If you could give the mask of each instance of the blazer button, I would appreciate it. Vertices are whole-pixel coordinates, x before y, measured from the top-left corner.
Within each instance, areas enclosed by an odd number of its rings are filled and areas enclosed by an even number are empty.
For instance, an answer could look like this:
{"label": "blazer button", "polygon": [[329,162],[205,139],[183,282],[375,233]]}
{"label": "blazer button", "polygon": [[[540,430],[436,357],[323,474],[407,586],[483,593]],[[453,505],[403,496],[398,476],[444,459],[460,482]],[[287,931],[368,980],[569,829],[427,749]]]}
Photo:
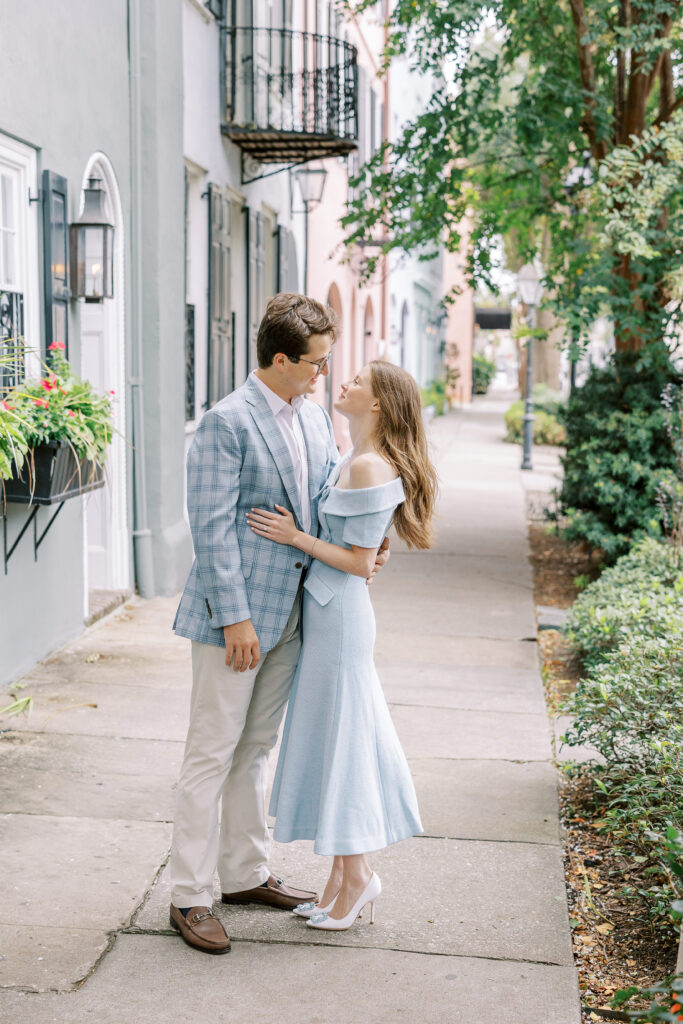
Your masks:
{"label": "blazer button", "polygon": [[302,568],[302,562],[299,561],[295,563],[295,568],[300,569],[298,568]]}

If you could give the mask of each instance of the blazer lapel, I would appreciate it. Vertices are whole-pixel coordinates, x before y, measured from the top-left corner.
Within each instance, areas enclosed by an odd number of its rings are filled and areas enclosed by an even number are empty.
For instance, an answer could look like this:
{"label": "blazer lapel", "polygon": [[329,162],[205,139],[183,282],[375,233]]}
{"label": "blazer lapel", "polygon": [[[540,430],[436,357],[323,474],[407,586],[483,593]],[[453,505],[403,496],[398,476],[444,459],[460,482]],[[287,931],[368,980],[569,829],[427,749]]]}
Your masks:
{"label": "blazer lapel", "polygon": [[260,392],[257,386],[248,378],[245,384],[245,399],[252,407],[252,417],[272,456],[290,501],[296,519],[301,525],[301,507],[295,473],[290,453],[274,415],[264,396]]}
{"label": "blazer lapel", "polygon": [[307,415],[306,403],[304,403],[299,416],[307,453],[309,499],[312,504],[322,485],[325,481],[321,479],[321,472],[324,468],[325,460],[325,454],[317,428],[309,419]]}

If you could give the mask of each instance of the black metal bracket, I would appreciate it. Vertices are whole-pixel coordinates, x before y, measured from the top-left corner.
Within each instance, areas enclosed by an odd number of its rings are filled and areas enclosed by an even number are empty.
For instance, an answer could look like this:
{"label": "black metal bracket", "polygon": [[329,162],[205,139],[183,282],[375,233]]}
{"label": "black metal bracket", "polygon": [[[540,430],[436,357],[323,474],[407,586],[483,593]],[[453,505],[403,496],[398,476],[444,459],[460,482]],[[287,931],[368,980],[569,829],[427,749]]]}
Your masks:
{"label": "black metal bracket", "polygon": [[29,516],[11,546],[8,548],[7,525],[7,511],[2,511],[3,529],[4,574],[8,575],[8,562],[29,527],[33,524],[34,544],[34,561],[38,561],[38,550],[65,503],[63,500],[56,508],[42,532],[38,535],[37,515],[40,505],[32,505]]}
{"label": "black metal bracket", "polygon": [[276,169],[269,171],[256,174],[248,170],[248,165],[249,155],[243,150],[241,150],[241,184],[244,185],[270,177],[292,169],[310,161],[310,158],[306,158],[289,163],[278,165]]}

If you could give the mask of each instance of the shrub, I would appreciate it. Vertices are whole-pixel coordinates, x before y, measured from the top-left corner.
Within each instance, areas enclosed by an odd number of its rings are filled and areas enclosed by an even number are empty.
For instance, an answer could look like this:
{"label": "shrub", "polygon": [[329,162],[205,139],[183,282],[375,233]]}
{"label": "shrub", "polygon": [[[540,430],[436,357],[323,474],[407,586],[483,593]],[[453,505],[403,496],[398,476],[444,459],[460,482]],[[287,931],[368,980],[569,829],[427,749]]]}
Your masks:
{"label": "shrub", "polygon": [[[612,834],[618,846],[636,856],[639,863],[647,862],[648,886],[637,890],[648,908],[651,925],[673,937],[676,928],[670,912],[671,903],[683,896],[683,849],[673,857],[668,839],[683,827],[683,614],[666,635],[646,637],[634,633],[593,668],[564,706],[574,721],[563,738],[568,745],[587,743],[602,755],[606,763],[588,766],[596,785],[603,795],[602,827]],[[627,886],[623,895],[631,894]]]}
{"label": "shrub", "polygon": [[629,554],[622,556],[614,566],[608,568],[578,596],[570,611],[567,625],[572,643],[587,667],[595,666],[623,640],[661,635],[683,621],[683,574],[679,567],[676,553],[671,545],[646,537],[634,546]]}
{"label": "shrub", "polygon": [[546,384],[542,382],[537,382],[532,389],[532,394],[534,409],[544,411],[549,415],[557,418],[566,404],[566,400],[562,393],[551,388]]}
{"label": "shrub", "polygon": [[[538,445],[563,445],[565,438],[565,432],[564,428],[554,415],[550,414],[542,409],[537,409],[534,402],[533,442]],[[523,436],[524,401],[514,401],[505,414],[506,435],[504,441],[514,443],[521,443]]]}
{"label": "shrub", "polygon": [[487,359],[482,355],[478,354],[474,354],[472,358],[472,369],[473,391],[476,394],[486,394],[495,375],[496,371],[495,363]]}
{"label": "shrub", "polygon": [[662,515],[655,501],[662,471],[675,468],[675,456],[666,426],[666,415],[659,399],[667,384],[680,381],[680,376],[671,363],[665,350],[648,345],[649,352],[642,354],[624,353],[614,356],[608,367],[592,370],[585,384],[572,396],[562,417],[566,430],[566,452],[563,458],[564,476],[560,494],[560,513],[566,517],[566,535],[568,539],[581,539],[602,550],[610,562],[626,551],[635,538],[657,532]]}
{"label": "shrub", "polygon": [[[647,906],[652,926],[673,938],[677,928],[677,907],[683,908],[683,846],[680,841],[683,824],[683,574],[680,567],[680,552],[672,545],[646,537],[585,589],[572,607],[569,620],[570,635],[587,668],[587,674],[562,708],[573,720],[563,739],[570,746],[587,743],[601,755],[604,763],[593,762],[583,767],[602,794],[602,828],[611,834],[618,846],[641,865],[646,864],[647,886],[636,890]],[[624,896],[636,892],[626,886]]]}
{"label": "shrub", "polygon": [[447,400],[446,391],[447,382],[446,378],[439,378],[429,382],[426,387],[420,389],[422,404],[425,408],[432,405],[436,408],[437,415],[441,415],[445,412]]}

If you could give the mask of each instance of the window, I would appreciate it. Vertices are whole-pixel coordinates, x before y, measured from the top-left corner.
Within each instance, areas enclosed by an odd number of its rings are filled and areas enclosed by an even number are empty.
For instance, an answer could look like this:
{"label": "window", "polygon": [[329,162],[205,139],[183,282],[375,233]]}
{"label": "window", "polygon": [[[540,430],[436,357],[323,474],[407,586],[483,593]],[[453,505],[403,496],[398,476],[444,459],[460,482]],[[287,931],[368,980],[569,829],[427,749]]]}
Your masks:
{"label": "window", "polygon": [[0,354],[16,357],[3,369],[2,380],[4,385],[14,384],[23,379],[25,369],[16,351],[16,344],[23,342],[30,351],[28,358],[29,368],[37,369],[37,356],[40,346],[39,311],[39,283],[37,259],[37,203],[28,201],[30,190],[36,198],[36,158],[34,150],[0,133]]}
{"label": "window", "polygon": [[208,405],[212,406],[234,388],[234,317],[231,293],[231,283],[232,210],[230,198],[226,190],[211,183],[208,188],[209,200],[209,285],[208,308]]}

